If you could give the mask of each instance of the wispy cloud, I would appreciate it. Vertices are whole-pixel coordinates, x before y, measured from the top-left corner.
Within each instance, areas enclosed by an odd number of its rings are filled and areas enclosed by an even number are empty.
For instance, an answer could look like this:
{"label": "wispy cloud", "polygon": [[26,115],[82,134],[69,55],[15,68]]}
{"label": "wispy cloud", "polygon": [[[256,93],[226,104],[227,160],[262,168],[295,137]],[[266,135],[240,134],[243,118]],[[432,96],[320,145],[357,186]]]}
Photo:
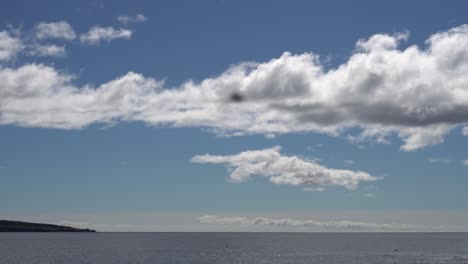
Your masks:
{"label": "wispy cloud", "polygon": [[320,144],[316,144],[312,146],[307,146],[306,149],[310,151],[315,151],[323,147],[323,144],[319,143]]}
{"label": "wispy cloud", "polygon": [[466,159],[462,161],[462,163],[464,166],[468,166],[468,159]]}
{"label": "wispy cloud", "polygon": [[124,28],[116,29],[112,27],[108,27],[94,26],[87,33],[80,35],[80,41],[85,44],[90,45],[97,45],[103,42],[109,42],[115,39],[130,39],[132,35],[132,31],[128,29],[122,29]]}
{"label": "wispy cloud", "polygon": [[447,165],[451,163],[451,160],[446,158],[430,158],[427,160],[431,163],[438,163]]}
{"label": "wispy cloud", "polygon": [[[65,46],[46,42],[61,40],[72,41],[77,36],[72,26],[66,21],[61,21],[57,22],[41,22],[36,24],[32,32],[24,32],[19,28],[13,28],[11,25],[9,31],[0,31],[0,62],[14,59],[17,55],[22,54],[35,57],[64,57],[66,54]],[[115,29],[111,27],[106,27],[94,26],[86,33],[81,35],[79,39],[83,43],[89,45],[97,45],[103,42],[109,42],[115,39],[127,39],[131,38],[133,31],[126,29]],[[133,18],[137,21],[143,21],[141,15],[138,15]]]}
{"label": "wispy cloud", "polygon": [[146,16],[142,14],[138,14],[134,16],[125,15],[121,15],[117,17],[117,20],[122,23],[122,24],[127,25],[131,23],[144,22],[148,20],[147,16]]}
{"label": "wispy cloud", "polygon": [[52,45],[54,44],[38,45],[36,44],[31,46],[30,45],[28,55],[42,57],[50,56],[53,57],[62,57],[66,54],[64,46]]}
{"label": "wispy cloud", "polygon": [[342,186],[349,189],[355,189],[360,182],[366,182],[379,180],[379,177],[372,176],[366,172],[334,169],[328,168],[321,165],[314,161],[302,159],[296,156],[285,156],[280,154],[281,147],[278,146],[268,149],[244,151],[235,155],[220,156],[207,154],[194,156],[191,161],[195,163],[211,163],[226,164],[230,170],[229,179],[235,182],[242,182],[254,176],[260,176],[268,178],[270,182],[277,184],[281,184],[297,186],[305,186],[309,185],[316,186]]}
{"label": "wispy cloud", "polygon": [[86,229],[87,228],[91,228],[91,224],[90,226],[89,222],[79,221],[61,221],[55,224],[59,225],[66,226],[70,227]]}
{"label": "wispy cloud", "polygon": [[[33,63],[14,68],[0,67],[0,80],[3,84],[0,88],[0,124],[13,124],[28,127],[47,127],[67,129],[81,128],[94,123],[112,123],[120,121],[142,121],[152,125],[183,127],[201,127],[210,129],[219,135],[227,136],[253,134],[271,135],[298,132],[313,132],[336,136],[350,137],[360,142],[370,140],[388,144],[392,135],[396,135],[403,140],[402,150],[409,151],[444,142],[445,136],[452,130],[468,123],[468,78],[466,74],[468,67],[468,25],[463,25],[444,32],[437,33],[429,37],[423,49],[414,45],[402,50],[398,48],[399,43],[407,40],[408,34],[377,34],[357,42],[355,52],[348,61],[331,70],[325,71],[316,54],[308,53],[295,55],[285,52],[282,56],[263,63],[247,62],[232,66],[219,76],[205,79],[199,83],[188,81],[177,87],[165,87],[162,82],[132,72],[97,86],[87,85],[80,87],[74,86],[69,76],[54,68]],[[79,37],[84,44],[95,44],[120,38],[128,39],[133,35],[131,30],[97,26]],[[21,74],[22,86],[10,80],[17,80]],[[29,92],[24,93],[25,86]]]}
{"label": "wispy cloud", "polygon": [[64,220],[66,221],[61,221],[55,224],[59,225],[72,227],[84,229],[91,229],[99,231],[103,230],[112,232],[113,231],[122,232],[120,231],[137,230],[145,229],[147,230],[151,230],[151,228],[157,226],[155,225],[142,225],[120,224],[95,224],[84,221],[72,221]]}
{"label": "wispy cloud", "polygon": [[325,188],[321,187],[306,187],[302,189],[302,191],[307,192],[321,192],[325,190]]}

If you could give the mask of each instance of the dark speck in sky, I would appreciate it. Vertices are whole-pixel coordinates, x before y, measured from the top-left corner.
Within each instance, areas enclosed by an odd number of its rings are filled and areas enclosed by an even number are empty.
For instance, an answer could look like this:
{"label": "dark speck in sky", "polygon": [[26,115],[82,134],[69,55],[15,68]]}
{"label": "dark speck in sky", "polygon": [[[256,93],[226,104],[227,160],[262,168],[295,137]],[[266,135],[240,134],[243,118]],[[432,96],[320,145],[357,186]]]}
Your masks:
{"label": "dark speck in sky", "polygon": [[245,100],[244,96],[241,94],[237,92],[233,92],[230,96],[230,100],[233,102],[241,102]]}

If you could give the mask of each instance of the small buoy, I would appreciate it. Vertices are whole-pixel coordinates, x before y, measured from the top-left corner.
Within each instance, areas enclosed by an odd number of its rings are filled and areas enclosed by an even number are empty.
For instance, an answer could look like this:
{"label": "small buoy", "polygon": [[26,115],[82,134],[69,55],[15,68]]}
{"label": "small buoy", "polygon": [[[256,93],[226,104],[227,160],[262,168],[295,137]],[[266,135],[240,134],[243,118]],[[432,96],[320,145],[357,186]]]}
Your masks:
{"label": "small buoy", "polygon": [[230,247],[228,246],[230,245],[226,245],[226,248]]}
{"label": "small buoy", "polygon": [[395,248],[394,251],[397,252],[399,250]]}

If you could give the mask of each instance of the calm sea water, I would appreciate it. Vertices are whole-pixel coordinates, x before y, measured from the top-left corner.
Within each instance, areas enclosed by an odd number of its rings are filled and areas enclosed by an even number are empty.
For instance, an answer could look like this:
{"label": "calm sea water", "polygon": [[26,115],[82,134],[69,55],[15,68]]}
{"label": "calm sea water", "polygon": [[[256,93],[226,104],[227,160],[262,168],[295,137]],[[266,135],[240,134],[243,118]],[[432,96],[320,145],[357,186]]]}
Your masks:
{"label": "calm sea water", "polygon": [[256,263],[366,263],[468,263],[468,233],[0,233],[0,264],[55,264],[59,263],[74,264],[94,263],[98,264],[143,263]]}

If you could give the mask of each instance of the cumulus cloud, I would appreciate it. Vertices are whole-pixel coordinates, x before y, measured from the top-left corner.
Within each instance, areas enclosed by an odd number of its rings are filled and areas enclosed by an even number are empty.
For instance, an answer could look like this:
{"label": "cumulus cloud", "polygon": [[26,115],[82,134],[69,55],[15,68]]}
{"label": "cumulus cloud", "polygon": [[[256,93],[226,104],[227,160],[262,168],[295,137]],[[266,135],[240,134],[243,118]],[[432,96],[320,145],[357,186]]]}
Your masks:
{"label": "cumulus cloud", "polygon": [[50,22],[52,23],[42,22],[38,23],[35,28],[36,33],[35,34],[37,39],[44,39],[51,38],[69,40],[73,40],[76,36],[75,32],[71,25],[68,22],[64,21],[61,21],[57,22]]}
{"label": "cumulus cloud", "polygon": [[464,136],[468,136],[468,126],[467,126],[463,128],[462,133]]}
{"label": "cumulus cloud", "polygon": [[221,225],[238,225],[262,227],[288,228],[305,228],[309,231],[426,231],[442,229],[447,230],[449,227],[434,227],[422,225],[394,224],[382,224],[365,222],[349,221],[319,221],[310,219],[300,220],[302,219],[282,218],[279,219],[263,217],[250,218],[244,217],[220,217],[213,215],[207,215],[199,217],[199,221],[204,224]]}
{"label": "cumulus cloud", "polygon": [[6,61],[10,60],[16,56],[19,51],[21,51],[22,47],[22,43],[20,39],[14,36],[10,33],[6,31],[1,31],[0,34],[0,62],[2,61]]}
{"label": "cumulus cloud", "polygon": [[144,15],[142,14],[138,14],[134,16],[124,15],[118,16],[117,19],[120,22],[125,25],[132,23],[143,22],[147,21],[148,18]]}
{"label": "cumulus cloud", "polygon": [[[408,39],[409,34],[377,34],[357,42],[355,51],[348,61],[333,69],[325,70],[317,54],[309,53],[295,55],[286,52],[278,58],[263,63],[247,62],[234,65],[218,76],[206,79],[198,83],[188,81],[177,87],[164,87],[163,83],[131,72],[116,79],[95,87],[88,85],[77,87],[70,82],[72,77],[46,65],[30,64],[15,68],[0,68],[0,75],[8,85],[2,85],[0,92],[9,96],[0,98],[0,124],[14,124],[24,126],[64,128],[81,128],[94,123],[107,123],[121,121],[142,121],[151,125],[183,127],[202,127],[224,136],[255,134],[270,135],[299,132],[312,132],[352,138],[355,143],[370,140],[388,144],[394,134],[403,140],[401,150],[410,151],[443,142],[446,135],[455,128],[465,126],[468,122],[468,26],[463,25],[444,32],[437,33],[429,37],[424,48],[413,45],[399,50],[399,43]],[[95,27],[79,38],[84,44],[95,44],[117,38],[130,38],[132,31],[124,29]]]}
{"label": "cumulus cloud", "polygon": [[52,45],[54,44],[40,45],[36,44],[29,47],[29,51],[28,54],[32,56],[45,57],[49,56],[52,57],[61,57],[65,56],[65,48],[64,46]]}
{"label": "cumulus cloud", "polygon": [[133,73],[129,73],[117,79],[101,85],[96,88],[88,86],[77,88],[70,84],[73,76],[58,72],[53,68],[40,64],[28,64],[16,69],[4,68],[0,69],[0,83],[4,83],[0,88],[0,124],[16,124],[28,127],[52,127],[66,129],[77,129],[96,122],[112,123],[116,120],[136,120],[142,111],[148,104],[146,95],[153,92],[160,85],[156,81],[144,78],[140,75]]}
{"label": "cumulus cloud", "polygon": [[466,159],[462,161],[462,163],[464,166],[468,166],[468,159]]}
{"label": "cumulus cloud", "polygon": [[254,176],[260,176],[268,178],[271,183],[278,184],[283,184],[297,186],[309,185],[322,186],[342,186],[349,189],[355,189],[360,182],[374,181],[380,179],[365,172],[345,170],[331,169],[320,165],[314,161],[305,160],[295,156],[285,156],[280,154],[281,147],[277,146],[272,148],[259,150],[246,151],[235,155],[219,156],[206,154],[194,156],[191,162],[198,163],[211,163],[226,164],[230,171],[229,179],[235,182],[242,182]]}
{"label": "cumulus cloud", "polygon": [[80,41],[85,44],[90,45],[96,45],[102,42],[109,42],[115,39],[120,39],[118,38],[126,39],[130,39],[132,35],[132,31],[127,29],[115,29],[112,27],[106,27],[94,26],[87,33],[80,35]]}

